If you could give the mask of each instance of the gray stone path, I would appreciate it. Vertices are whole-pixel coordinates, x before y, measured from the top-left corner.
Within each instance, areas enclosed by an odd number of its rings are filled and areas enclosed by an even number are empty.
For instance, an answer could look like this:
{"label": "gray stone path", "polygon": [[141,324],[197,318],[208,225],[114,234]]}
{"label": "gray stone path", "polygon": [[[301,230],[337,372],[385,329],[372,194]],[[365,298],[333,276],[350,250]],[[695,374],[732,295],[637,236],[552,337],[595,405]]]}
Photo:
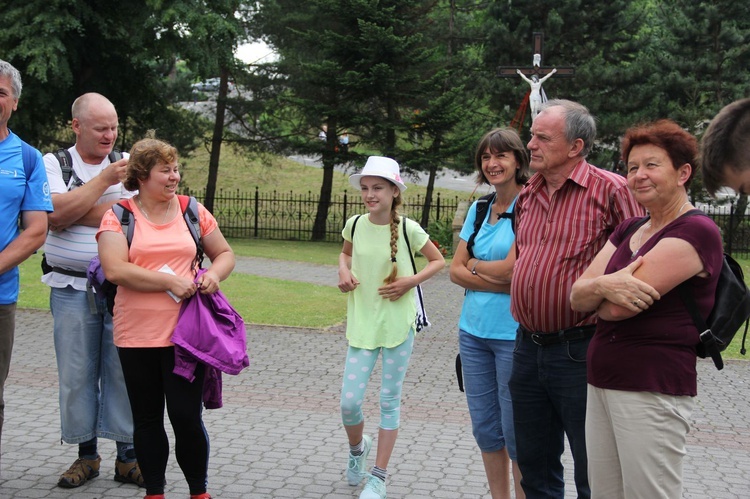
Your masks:
{"label": "gray stone path", "polygon": [[[337,409],[345,341],[341,327],[327,331],[249,326],[250,367],[238,376],[224,378],[224,408],[204,413],[211,440],[209,491],[217,498],[271,498],[338,499],[357,498],[361,488],[349,487],[344,478],[346,440]],[[455,329],[463,292],[449,282],[446,270],[425,285],[428,311],[434,326],[418,339],[404,389],[402,427],[390,467],[389,498],[425,498],[472,499],[488,497],[480,455],[471,435],[465,400],[456,387],[453,364],[457,348]],[[80,489],[67,490],[56,487],[57,478],[76,457],[76,446],[60,445],[56,370],[49,312],[19,311],[13,362],[6,390],[6,416],[2,447],[2,471],[0,475],[0,498],[142,498],[144,490],[113,481],[114,443],[105,440],[99,445],[103,460],[101,475]],[[718,373],[709,362],[701,361],[699,393],[685,466],[685,498],[750,498],[750,362],[731,361]],[[335,286],[336,267],[242,258],[238,263],[237,271]],[[188,490],[171,453],[168,471],[167,498],[188,498]],[[377,371],[366,404],[366,432],[377,433]],[[572,465],[566,453],[564,460],[568,469]],[[574,497],[573,489],[565,497]]]}

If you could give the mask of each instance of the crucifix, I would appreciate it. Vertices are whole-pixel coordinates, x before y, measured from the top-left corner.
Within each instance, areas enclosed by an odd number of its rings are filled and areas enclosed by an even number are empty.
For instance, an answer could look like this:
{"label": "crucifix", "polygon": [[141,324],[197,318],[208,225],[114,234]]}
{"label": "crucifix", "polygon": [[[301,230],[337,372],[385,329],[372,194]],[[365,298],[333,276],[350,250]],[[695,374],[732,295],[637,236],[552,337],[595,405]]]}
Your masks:
{"label": "crucifix", "polygon": [[520,68],[508,66],[500,66],[498,72],[499,76],[508,78],[519,76],[530,85],[529,98],[529,102],[531,109],[532,120],[537,115],[541,104],[547,100],[541,85],[554,74],[561,77],[573,77],[576,70],[572,67],[564,67],[554,68],[542,66],[543,42],[544,36],[542,32],[533,32],[533,52],[532,67]]}

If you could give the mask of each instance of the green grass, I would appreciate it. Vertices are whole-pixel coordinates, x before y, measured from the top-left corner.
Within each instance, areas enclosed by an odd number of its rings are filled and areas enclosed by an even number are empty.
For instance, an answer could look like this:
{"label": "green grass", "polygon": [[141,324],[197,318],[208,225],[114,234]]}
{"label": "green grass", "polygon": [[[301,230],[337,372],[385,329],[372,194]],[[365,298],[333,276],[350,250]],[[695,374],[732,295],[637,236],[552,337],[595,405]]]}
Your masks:
{"label": "green grass", "polygon": [[[334,287],[253,276],[234,272],[222,285],[222,290],[246,322],[256,324],[318,328],[324,329],[341,323],[346,317],[346,296]],[[21,284],[18,306],[22,308],[49,310],[49,287],[40,282],[41,271],[40,267],[41,252],[30,258],[20,266]],[[315,244],[307,243],[309,250],[302,249],[303,243],[296,243],[300,246],[293,251],[281,248],[287,242],[280,241],[275,254],[288,256],[297,255],[300,261],[335,264],[339,249],[334,250],[333,245],[327,244],[324,252],[322,246],[317,249]],[[237,253],[248,256],[274,257],[273,247],[266,247],[257,254],[253,254],[245,248]],[[297,258],[285,258],[293,261]]]}
{"label": "green grass", "polygon": [[49,310],[49,287],[41,282],[41,254],[41,249],[38,253],[33,255],[19,266],[20,276],[20,289],[18,303],[18,308],[23,308],[42,309]]}
{"label": "green grass", "polygon": [[244,238],[240,239],[229,239],[229,243],[237,256],[258,257],[318,264],[338,265],[338,256],[342,247],[342,243],[272,240],[250,239]]}
{"label": "green grass", "polygon": [[335,287],[325,286],[253,276],[244,274],[234,273],[222,285],[222,289],[232,304],[248,323],[316,328],[324,329],[342,323],[346,315],[347,297]]}

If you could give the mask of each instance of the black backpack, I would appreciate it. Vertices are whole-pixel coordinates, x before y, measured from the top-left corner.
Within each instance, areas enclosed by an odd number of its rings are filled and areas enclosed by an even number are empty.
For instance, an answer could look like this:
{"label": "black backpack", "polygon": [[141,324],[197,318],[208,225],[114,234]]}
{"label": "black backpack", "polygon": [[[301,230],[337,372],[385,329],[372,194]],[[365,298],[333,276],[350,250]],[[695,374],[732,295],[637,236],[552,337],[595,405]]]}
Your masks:
{"label": "black backpack", "polygon": [[[700,341],[696,346],[696,352],[699,358],[711,357],[717,369],[720,370],[724,368],[723,360],[720,353],[726,349],[744,322],[745,327],[740,352],[742,356],[746,354],[745,342],[748,330],[750,314],[750,292],[744,283],[744,276],[741,266],[729,255],[725,253],[716,289],[714,305],[712,310],[706,320],[700,315],[692,293],[686,282],[681,283],[677,289],[699,333]],[[650,218],[645,217],[625,231],[624,237],[634,232]],[[708,215],[699,210],[690,210],[682,216]]]}

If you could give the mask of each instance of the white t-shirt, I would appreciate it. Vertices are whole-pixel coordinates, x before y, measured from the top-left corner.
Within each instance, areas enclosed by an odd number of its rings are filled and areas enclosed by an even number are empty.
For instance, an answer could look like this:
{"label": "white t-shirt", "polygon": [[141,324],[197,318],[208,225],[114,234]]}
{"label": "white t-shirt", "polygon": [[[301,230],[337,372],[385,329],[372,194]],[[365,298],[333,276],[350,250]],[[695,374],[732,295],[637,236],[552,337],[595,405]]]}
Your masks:
{"label": "white t-shirt", "polygon": [[[63,268],[80,272],[85,272],[91,259],[97,255],[97,243],[95,238],[98,228],[81,225],[73,225],[59,232],[49,230],[44,247],[44,251],[47,262],[50,266]],[[64,183],[60,164],[55,154],[49,153],[43,156],[51,194],[59,194],[67,192],[69,185],[73,185],[75,179],[72,175],[68,186]],[[109,165],[111,160],[107,157],[99,164],[93,165],[85,163],[74,146],[68,149],[71,155],[73,172],[84,184],[101,173],[103,169]],[[52,287],[62,288],[69,286],[80,291],[86,291],[87,279],[51,272],[42,276],[42,282]],[[136,192],[127,191],[120,182],[108,188],[98,200],[97,204],[114,202],[132,197]],[[123,153],[124,159],[129,157],[128,153]]]}

